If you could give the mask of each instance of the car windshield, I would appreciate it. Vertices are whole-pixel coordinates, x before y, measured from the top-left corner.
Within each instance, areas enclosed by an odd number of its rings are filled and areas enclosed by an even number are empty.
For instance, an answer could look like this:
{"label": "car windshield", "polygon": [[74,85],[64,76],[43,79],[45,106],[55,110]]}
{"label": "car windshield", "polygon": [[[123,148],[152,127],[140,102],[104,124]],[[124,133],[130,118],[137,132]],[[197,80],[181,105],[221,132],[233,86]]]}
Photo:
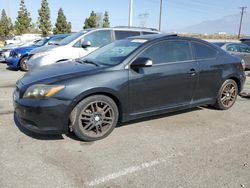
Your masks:
{"label": "car windshield", "polygon": [[120,63],[129,56],[130,52],[131,53],[145,42],[148,40],[140,39],[128,39],[126,40],[120,40],[107,45],[84,57],[85,58],[82,58],[83,61],[87,59],[89,59],[98,63],[106,65],[115,65]]}
{"label": "car windshield", "polygon": [[35,46],[42,46],[46,44],[49,39],[50,38],[46,37],[42,39],[37,42],[34,43]]}
{"label": "car windshield", "polygon": [[66,45],[70,43],[80,37],[84,34],[88,32],[88,30],[84,30],[79,32],[78,32],[67,37],[63,39],[59,42],[56,44],[61,45]]}

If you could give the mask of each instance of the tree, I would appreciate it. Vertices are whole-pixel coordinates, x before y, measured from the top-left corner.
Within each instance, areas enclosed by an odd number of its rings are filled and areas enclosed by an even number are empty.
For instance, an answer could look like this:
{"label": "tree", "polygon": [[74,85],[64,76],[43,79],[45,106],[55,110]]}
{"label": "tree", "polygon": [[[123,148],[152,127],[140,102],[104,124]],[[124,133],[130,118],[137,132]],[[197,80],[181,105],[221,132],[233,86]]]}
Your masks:
{"label": "tree", "polygon": [[19,8],[17,19],[16,17],[15,27],[17,34],[22,34],[30,31],[31,23],[30,13],[28,11],[25,5],[25,4],[24,0],[21,0],[20,3],[20,10]]}
{"label": "tree", "polygon": [[102,27],[107,28],[105,27],[110,27],[109,16],[109,15],[107,11],[105,11],[103,21]]}
{"label": "tree", "polygon": [[49,5],[47,0],[42,0],[41,4],[41,8],[38,11],[39,16],[38,19],[38,26],[41,31],[43,36],[46,36],[51,33],[52,27],[50,19],[50,12]]}
{"label": "tree", "polygon": [[98,25],[98,18],[97,14],[93,11],[92,11],[89,17],[90,18],[86,18],[84,24],[84,28],[83,26],[84,29],[91,28],[96,28]]}
{"label": "tree", "polygon": [[60,8],[58,12],[58,15],[57,20],[55,26],[54,30],[53,28],[53,33],[55,34],[70,33],[71,31],[71,22],[67,22],[66,16],[65,16],[62,8]]}
{"label": "tree", "polygon": [[3,9],[1,13],[0,24],[0,36],[5,36],[3,37],[9,36],[10,33],[13,27],[12,24],[10,17],[9,19],[8,17],[4,9]]}

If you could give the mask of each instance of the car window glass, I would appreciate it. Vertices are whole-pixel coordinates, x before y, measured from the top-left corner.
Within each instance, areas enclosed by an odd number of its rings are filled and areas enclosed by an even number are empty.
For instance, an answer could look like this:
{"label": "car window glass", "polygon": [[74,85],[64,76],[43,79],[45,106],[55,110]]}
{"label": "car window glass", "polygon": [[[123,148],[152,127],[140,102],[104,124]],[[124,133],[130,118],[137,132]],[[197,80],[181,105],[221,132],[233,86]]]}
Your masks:
{"label": "car window glass", "polygon": [[152,32],[142,32],[143,35],[153,34],[157,34],[156,33]]}
{"label": "car window glass", "polygon": [[140,35],[140,32],[132,31],[122,31],[118,30],[120,31],[115,31],[116,40],[124,39],[125,38],[129,37],[136,36]]}
{"label": "car window glass", "polygon": [[203,59],[216,58],[217,53],[216,49],[208,45],[200,43],[201,42],[194,42],[192,43],[195,50],[197,59]]}
{"label": "car window glass", "polygon": [[240,45],[240,52],[246,53],[250,53],[250,47],[249,47],[246,45]]}
{"label": "car window glass", "polygon": [[91,47],[101,47],[108,44],[112,42],[111,33],[111,31],[109,30],[104,30],[100,31],[97,31],[87,34],[84,38],[85,41],[87,41],[91,42]]}
{"label": "car window glass", "polygon": [[237,44],[229,44],[226,48],[227,51],[232,52],[240,52],[240,46]]}
{"label": "car window glass", "polygon": [[156,64],[166,63],[173,62],[185,61],[192,60],[192,57],[190,49],[189,42],[185,41],[163,41],[165,42],[161,42],[154,45],[145,50],[140,56],[140,57],[144,57],[152,59],[153,63]]}

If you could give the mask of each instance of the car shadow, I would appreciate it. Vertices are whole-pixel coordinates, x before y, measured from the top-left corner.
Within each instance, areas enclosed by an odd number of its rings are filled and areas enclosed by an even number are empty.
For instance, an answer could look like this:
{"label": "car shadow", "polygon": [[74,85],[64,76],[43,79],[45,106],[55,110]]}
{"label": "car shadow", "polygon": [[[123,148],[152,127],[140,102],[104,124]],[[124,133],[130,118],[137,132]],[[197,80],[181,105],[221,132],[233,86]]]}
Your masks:
{"label": "car shadow", "polygon": [[119,124],[115,127],[118,128],[125,126],[130,125],[141,122],[149,121],[158,119],[165,118],[178,115],[180,114],[187,113],[195,111],[202,110],[205,108],[209,108],[214,109],[211,107],[203,106],[201,107],[196,107],[188,109],[172,112],[162,114],[158,115],[151,116],[143,118],[138,118],[140,119],[132,120],[127,122],[121,123],[117,123]]}
{"label": "car shadow", "polygon": [[6,70],[18,72],[16,71],[20,71],[17,69],[15,69],[8,67],[7,66]]}
{"label": "car shadow", "polygon": [[21,125],[17,120],[13,114],[13,117],[15,124],[20,131],[26,135],[32,138],[39,140],[62,140],[64,139],[62,135],[47,135],[37,134],[33,132],[32,132],[26,128]]}
{"label": "car shadow", "polygon": [[[201,107],[196,107],[189,109],[173,112],[161,114],[162,115],[156,115],[144,118],[140,118],[135,120],[133,120],[123,123],[118,123],[118,126],[117,124],[116,128],[120,128],[124,126],[132,125],[136,123],[154,120],[162,118],[165,118],[178,115],[180,114],[187,113],[195,111],[202,110],[205,108],[211,109],[213,110],[214,108],[207,106],[203,106]],[[39,140],[62,140],[64,139],[62,135],[43,135],[34,133],[30,131],[21,125],[14,116],[13,116],[15,124],[20,131],[26,135],[32,138]],[[70,132],[67,134],[66,135],[67,137],[76,141],[80,141],[81,142],[85,144],[83,145],[90,145],[94,143],[89,141],[90,142],[80,140],[74,133]]]}

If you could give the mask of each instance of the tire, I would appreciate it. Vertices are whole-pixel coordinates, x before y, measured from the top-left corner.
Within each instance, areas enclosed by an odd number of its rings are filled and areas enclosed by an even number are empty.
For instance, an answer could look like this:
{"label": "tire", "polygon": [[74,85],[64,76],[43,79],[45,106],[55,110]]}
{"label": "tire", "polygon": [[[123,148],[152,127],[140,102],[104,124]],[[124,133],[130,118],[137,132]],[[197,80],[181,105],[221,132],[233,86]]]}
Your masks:
{"label": "tire", "polygon": [[227,79],[222,85],[219,91],[216,102],[214,106],[217,109],[222,110],[226,110],[232,107],[234,104],[237,98],[238,92],[238,87],[237,83],[233,80],[231,79]]}
{"label": "tire", "polygon": [[116,103],[112,99],[106,96],[102,95],[94,95],[84,99],[76,105],[76,106],[72,111],[70,115],[70,125],[73,131],[78,138],[84,141],[94,141],[102,139],[108,136],[113,130],[116,126],[118,121],[119,112]]}
{"label": "tire", "polygon": [[28,71],[27,62],[28,56],[24,56],[20,61],[20,69],[23,71]]}

